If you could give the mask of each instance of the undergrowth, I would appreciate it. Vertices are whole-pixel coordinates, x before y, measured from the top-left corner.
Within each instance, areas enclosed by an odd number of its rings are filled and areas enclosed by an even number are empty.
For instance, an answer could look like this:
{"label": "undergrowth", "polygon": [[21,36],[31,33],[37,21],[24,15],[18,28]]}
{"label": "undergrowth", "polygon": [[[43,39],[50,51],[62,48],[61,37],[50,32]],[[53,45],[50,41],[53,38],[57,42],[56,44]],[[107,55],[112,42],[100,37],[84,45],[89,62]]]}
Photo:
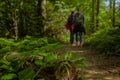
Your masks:
{"label": "undergrowth", "polygon": [[[57,54],[56,49],[60,48],[63,46],[60,42],[59,40],[55,39],[56,40],[45,38],[27,38],[16,41],[15,41],[11,39],[0,38],[0,79],[3,80],[60,80],[64,79],[64,74],[67,77],[71,78],[70,76],[74,77],[74,75],[75,74],[76,77],[78,70],[77,72],[76,67],[81,67],[81,68],[85,66],[84,61],[86,60],[83,58],[75,58],[77,57],[77,53],[72,54],[70,53],[64,53],[63,55]],[[78,80],[77,78],[81,77],[79,78],[82,80],[81,76],[77,76],[76,80]],[[54,41],[49,41],[52,40]],[[80,73],[82,73],[81,71]],[[71,73],[75,73],[73,74]]]}
{"label": "undergrowth", "polygon": [[86,44],[92,47],[93,48],[97,49],[99,51],[108,55],[120,55],[120,35],[119,37],[120,33],[120,28],[117,28],[107,27],[105,28],[100,30],[96,32],[89,37],[88,38],[87,40],[86,38]]}

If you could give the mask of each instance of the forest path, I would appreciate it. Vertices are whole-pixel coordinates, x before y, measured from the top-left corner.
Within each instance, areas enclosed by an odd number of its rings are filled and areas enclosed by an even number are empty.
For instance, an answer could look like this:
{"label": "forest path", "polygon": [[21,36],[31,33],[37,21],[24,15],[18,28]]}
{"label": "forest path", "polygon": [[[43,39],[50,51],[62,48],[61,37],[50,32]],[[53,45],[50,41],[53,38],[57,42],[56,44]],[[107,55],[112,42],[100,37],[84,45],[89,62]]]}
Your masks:
{"label": "forest path", "polygon": [[82,47],[72,46],[68,43],[65,43],[63,47],[60,51],[64,52],[62,53],[69,52],[79,52],[79,55],[77,56],[81,57],[85,57],[87,59],[86,62],[87,67],[83,69],[83,70],[85,74],[84,76],[85,80],[120,80],[120,57],[115,56],[111,56],[107,57],[106,56],[101,54],[96,51],[86,47]]}

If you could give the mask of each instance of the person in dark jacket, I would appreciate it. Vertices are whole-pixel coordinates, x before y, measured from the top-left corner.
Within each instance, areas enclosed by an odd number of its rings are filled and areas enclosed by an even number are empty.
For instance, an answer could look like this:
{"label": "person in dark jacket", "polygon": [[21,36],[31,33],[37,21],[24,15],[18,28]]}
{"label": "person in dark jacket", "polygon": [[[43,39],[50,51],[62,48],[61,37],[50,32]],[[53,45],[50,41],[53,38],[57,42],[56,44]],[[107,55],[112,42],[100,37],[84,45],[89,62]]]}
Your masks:
{"label": "person in dark jacket", "polygon": [[70,43],[73,44],[74,39],[73,36],[74,38],[73,31],[73,27],[74,29],[73,24],[74,12],[75,11],[72,11],[67,20],[66,27],[66,29],[70,30]]}
{"label": "person in dark jacket", "polygon": [[83,34],[85,34],[84,21],[84,16],[80,9],[81,8],[78,8],[76,13],[75,13],[73,22],[74,26],[74,32],[73,36],[75,33],[76,39],[76,45],[78,46],[82,46],[83,44]]}

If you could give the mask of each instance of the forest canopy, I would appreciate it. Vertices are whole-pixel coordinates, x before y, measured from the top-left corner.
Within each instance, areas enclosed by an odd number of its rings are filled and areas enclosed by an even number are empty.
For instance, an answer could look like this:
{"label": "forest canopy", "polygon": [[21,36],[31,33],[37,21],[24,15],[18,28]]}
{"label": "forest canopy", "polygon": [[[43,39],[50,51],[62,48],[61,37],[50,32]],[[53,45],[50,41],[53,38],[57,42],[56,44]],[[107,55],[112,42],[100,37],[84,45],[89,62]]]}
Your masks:
{"label": "forest canopy", "polygon": [[64,0],[31,0],[33,1],[25,0],[1,0],[0,3],[0,36],[3,37],[13,38],[16,39],[20,37],[24,37],[28,35],[31,36],[42,37],[43,35],[48,36],[59,36],[65,33],[65,25],[67,18],[71,11],[76,11],[76,8],[79,6],[85,15],[85,26],[88,33],[88,34],[96,31],[100,29],[98,28],[112,27],[119,26],[120,22],[119,18],[120,14],[120,1],[118,0],[79,0],[81,1],[75,0],[70,0],[72,1]]}

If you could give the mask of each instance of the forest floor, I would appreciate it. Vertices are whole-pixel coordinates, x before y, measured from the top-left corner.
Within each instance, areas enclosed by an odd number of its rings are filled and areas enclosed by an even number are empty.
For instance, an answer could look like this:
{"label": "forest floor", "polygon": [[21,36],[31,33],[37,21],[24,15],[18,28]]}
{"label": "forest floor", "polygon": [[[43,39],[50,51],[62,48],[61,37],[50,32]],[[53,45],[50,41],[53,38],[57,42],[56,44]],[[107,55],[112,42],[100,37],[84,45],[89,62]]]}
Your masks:
{"label": "forest floor", "polygon": [[84,76],[85,80],[120,80],[120,57],[116,56],[106,56],[99,53],[101,52],[99,52],[87,47],[82,47],[72,46],[68,43],[65,43],[63,47],[62,47],[60,51],[62,51],[62,53],[69,52],[73,53],[74,52],[79,52],[79,57],[84,57],[86,58],[86,62],[85,62],[87,66],[83,69],[84,73],[85,73]]}

